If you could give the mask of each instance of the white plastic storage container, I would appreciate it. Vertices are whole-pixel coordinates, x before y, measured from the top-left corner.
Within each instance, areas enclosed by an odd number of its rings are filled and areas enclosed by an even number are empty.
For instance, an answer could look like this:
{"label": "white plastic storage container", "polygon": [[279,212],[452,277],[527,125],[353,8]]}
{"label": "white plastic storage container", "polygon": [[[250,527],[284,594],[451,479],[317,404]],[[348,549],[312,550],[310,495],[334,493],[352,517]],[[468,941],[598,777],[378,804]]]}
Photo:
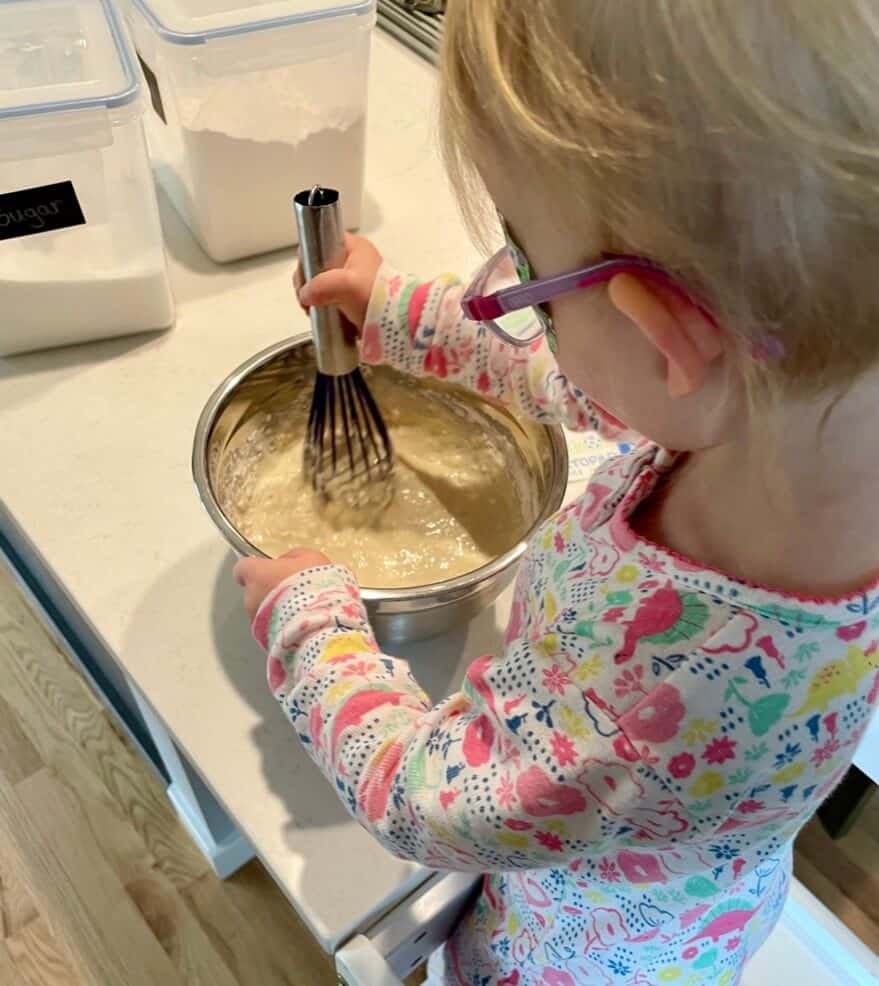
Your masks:
{"label": "white plastic storage container", "polygon": [[0,5],[0,355],[167,327],[173,322],[173,306],[167,275],[154,186],[142,126],[144,106],[134,55],[120,21],[106,0],[4,0]]}
{"label": "white plastic storage container", "polygon": [[340,191],[347,228],[359,225],[362,195],[369,52],[376,0],[122,0],[153,101],[147,132],[158,180],[212,260],[225,262],[287,246],[297,242],[291,203],[294,192],[318,183]]}

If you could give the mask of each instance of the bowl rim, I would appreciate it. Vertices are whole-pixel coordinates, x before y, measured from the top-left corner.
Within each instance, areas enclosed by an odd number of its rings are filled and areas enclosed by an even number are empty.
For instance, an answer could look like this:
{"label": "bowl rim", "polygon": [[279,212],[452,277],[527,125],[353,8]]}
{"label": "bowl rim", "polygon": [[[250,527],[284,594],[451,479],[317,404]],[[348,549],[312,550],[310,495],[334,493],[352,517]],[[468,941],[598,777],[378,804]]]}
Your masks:
{"label": "bowl rim", "polygon": [[[551,467],[547,488],[548,495],[538,516],[519,541],[498,557],[471,571],[455,577],[412,587],[388,588],[360,586],[361,595],[365,602],[419,602],[424,596],[434,599],[439,595],[449,601],[475,587],[496,577],[521,558],[539,528],[559,510],[563,503],[568,483],[569,460],[567,445],[562,427],[558,424],[529,419],[547,432],[552,452]],[[247,540],[231,523],[220,506],[211,482],[208,466],[209,439],[212,427],[239,384],[250,375],[280,354],[312,342],[310,333],[303,333],[280,341],[256,353],[230,372],[215,388],[200,413],[194,433],[191,460],[192,475],[200,502],[220,532],[238,554],[267,558],[272,557]]]}

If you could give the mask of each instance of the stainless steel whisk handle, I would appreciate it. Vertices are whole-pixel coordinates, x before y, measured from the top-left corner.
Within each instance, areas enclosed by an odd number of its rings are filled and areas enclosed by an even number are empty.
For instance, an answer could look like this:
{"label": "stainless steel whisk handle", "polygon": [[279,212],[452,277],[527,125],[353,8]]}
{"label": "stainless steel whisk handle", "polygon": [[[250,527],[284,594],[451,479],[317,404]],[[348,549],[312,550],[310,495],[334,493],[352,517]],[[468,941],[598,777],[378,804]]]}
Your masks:
{"label": "stainless steel whisk handle", "polygon": [[[335,190],[315,186],[295,194],[293,202],[300,242],[300,261],[305,279],[309,280],[325,270],[342,267],[345,261],[344,232],[339,204],[339,193]],[[311,306],[310,315],[318,371],[327,375],[339,376],[351,373],[360,363],[356,332],[335,305]]]}

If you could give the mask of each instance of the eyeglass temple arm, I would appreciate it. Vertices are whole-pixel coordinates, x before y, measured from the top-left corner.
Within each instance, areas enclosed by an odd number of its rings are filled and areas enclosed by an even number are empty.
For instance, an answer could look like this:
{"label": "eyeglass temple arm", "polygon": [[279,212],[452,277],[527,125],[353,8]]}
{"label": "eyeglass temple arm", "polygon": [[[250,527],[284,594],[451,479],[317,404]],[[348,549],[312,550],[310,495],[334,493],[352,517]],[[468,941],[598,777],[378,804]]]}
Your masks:
{"label": "eyeglass temple arm", "polygon": [[649,275],[667,285],[673,286],[673,280],[654,264],[649,261],[634,257],[611,257],[601,262],[579,270],[506,288],[490,295],[465,298],[463,304],[466,314],[472,319],[480,321],[496,319],[507,313],[542,304],[561,295],[605,283],[618,274],[635,272]]}

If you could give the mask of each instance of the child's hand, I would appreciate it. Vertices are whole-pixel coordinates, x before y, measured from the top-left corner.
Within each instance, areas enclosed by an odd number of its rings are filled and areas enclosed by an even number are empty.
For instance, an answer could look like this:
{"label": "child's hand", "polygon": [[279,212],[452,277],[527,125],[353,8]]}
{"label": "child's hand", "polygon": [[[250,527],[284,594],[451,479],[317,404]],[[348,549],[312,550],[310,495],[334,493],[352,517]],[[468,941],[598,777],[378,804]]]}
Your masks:
{"label": "child's hand", "polygon": [[343,267],[326,271],[316,276],[309,283],[304,283],[301,267],[297,267],[294,277],[294,283],[300,303],[306,310],[313,305],[336,304],[358,331],[362,329],[374,283],[383,259],[376,247],[367,238],[346,234],[345,241],[346,259]]}
{"label": "child's hand", "polygon": [[308,549],[295,549],[276,559],[268,559],[253,557],[241,559],[235,566],[233,573],[236,580],[244,589],[244,606],[252,621],[263,601],[279,584],[291,576],[310,568],[331,564],[330,559],[320,552]]}

